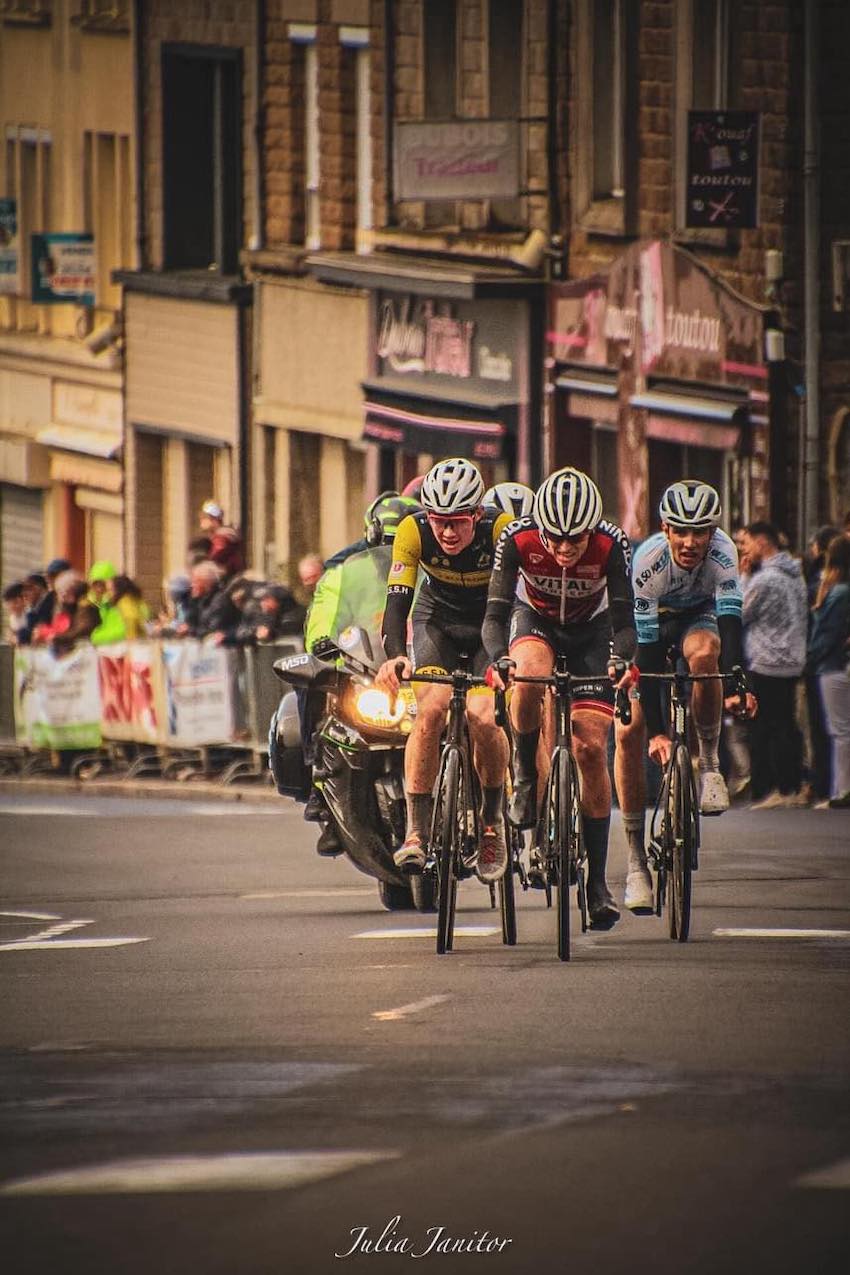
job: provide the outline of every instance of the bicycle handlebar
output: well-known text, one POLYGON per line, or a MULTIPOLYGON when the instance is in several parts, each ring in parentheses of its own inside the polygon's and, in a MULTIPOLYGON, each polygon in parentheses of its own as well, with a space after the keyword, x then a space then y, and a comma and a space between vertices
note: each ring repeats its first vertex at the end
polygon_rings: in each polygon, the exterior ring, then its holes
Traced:
MULTIPOLYGON (((474 675, 461 669, 456 670, 451 674, 428 674, 415 672, 408 677, 402 675, 400 663, 396 668, 397 675, 402 683, 411 684, 416 682, 463 687, 469 689, 488 686, 486 678, 474 675)), ((508 721, 505 691, 493 688, 495 697, 495 721, 498 728, 503 729, 507 728, 508 721)))

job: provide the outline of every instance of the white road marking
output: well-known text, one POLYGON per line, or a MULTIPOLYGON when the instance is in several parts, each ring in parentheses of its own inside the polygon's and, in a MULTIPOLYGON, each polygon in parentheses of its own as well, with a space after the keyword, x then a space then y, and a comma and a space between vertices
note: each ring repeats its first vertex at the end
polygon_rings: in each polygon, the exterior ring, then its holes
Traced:
POLYGON ((90 939, 30 941, 27 940, 0 945, 0 952, 45 950, 50 951, 58 949, 109 948, 146 942, 151 941, 149 937, 128 937, 94 938, 90 939))
POLYGON ((850 1189, 850 1159, 845 1159, 823 1169, 809 1173, 798 1179, 795 1185, 802 1188, 833 1189, 850 1189))
POLYGON ((0 815, 71 816, 90 818, 116 818, 116 804, 105 808, 101 805, 93 806, 91 801, 121 803, 121 817, 176 817, 184 815, 210 817, 255 815, 276 815, 288 813, 284 810, 278 811, 273 804, 263 805, 223 799, 219 802, 195 802, 182 798, 155 797, 146 800, 135 797, 124 798, 108 796, 100 797, 96 794, 83 794, 78 804, 63 804, 26 802, 0 802, 0 815), (162 803, 167 803, 167 809, 161 809, 162 803))
POLYGON ((728 938, 806 939, 850 939, 850 930, 824 929, 764 928, 718 928, 713 931, 713 936, 728 938))
POLYGON ((119 1160, 9 1181, 0 1188, 0 1194, 7 1196, 142 1194, 191 1191, 263 1191, 289 1188, 399 1156, 398 1152, 341 1151, 335 1152, 301 1152, 240 1153, 225 1155, 199 1155, 119 1160))
POLYGON ((372 1017, 380 1021, 395 1021, 409 1016, 450 1000, 448 995, 438 994, 390 1010, 373 1012, 372 1017))
POLYGON ((25 919, 40 920, 61 920, 60 916, 55 914, 17 911, 0 911, 0 916, 25 919))
MULTIPOLYGON (((437 938, 437 928, 405 928, 403 929, 391 929, 371 930, 358 933, 351 937, 358 939, 408 939, 437 938)), ((455 937, 473 937, 494 935, 500 932, 499 928, 494 926, 456 926, 454 930, 455 937)))
POLYGON ((267 891, 246 893, 238 896, 242 900, 260 900, 286 898, 320 898, 362 896, 373 896, 376 892, 371 889, 339 887, 335 888, 303 888, 279 891, 267 891))
MULTIPOLYGON (((59 937, 76 929, 95 924, 91 919, 76 919, 64 923, 48 914, 39 914, 37 919, 56 919, 60 923, 21 938, 0 945, 0 952, 114 947, 150 941, 148 937, 120 937, 77 939, 66 939, 59 937)), ((34 919, 38 914, 29 914, 34 919)), ((28 915, 7 913, 6 915, 28 915)))

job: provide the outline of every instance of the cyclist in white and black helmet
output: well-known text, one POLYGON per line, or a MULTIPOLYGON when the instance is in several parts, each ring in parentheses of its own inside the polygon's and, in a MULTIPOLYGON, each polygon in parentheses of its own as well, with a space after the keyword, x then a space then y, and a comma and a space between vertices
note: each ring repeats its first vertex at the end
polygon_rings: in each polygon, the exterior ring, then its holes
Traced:
MULTIPOLYGON (((461 651, 470 657, 470 671, 481 676, 488 665, 480 637, 496 541, 513 514, 483 508, 484 482, 476 466, 464 458, 451 458, 435 464, 424 478, 419 498, 424 510, 404 519, 396 533, 389 576, 383 635, 387 658, 375 682, 392 693, 398 691, 397 665, 405 672, 451 673, 457 668, 461 651), (412 644, 408 659, 407 624, 412 605, 412 644), (413 605, 419 570, 424 578, 413 605)), ((404 753, 408 816, 405 840, 394 856, 397 867, 406 872, 419 872, 424 865, 431 820, 432 794, 439 763, 439 743, 452 688, 422 683, 414 684, 418 714, 404 753)), ((505 733, 495 726, 493 694, 485 687, 471 691, 466 705, 483 799, 481 840, 476 871, 483 881, 497 881, 507 866, 508 856, 503 814, 503 789, 508 757, 505 733)))
MULTIPOLYGON (((721 506, 717 490, 700 480, 684 479, 667 487, 660 502, 661 531, 644 541, 634 555, 633 576, 638 641, 637 664, 643 672, 662 672, 667 651, 675 645, 693 673, 730 672, 742 663, 742 600, 737 551, 731 538, 719 526, 721 506)), ((617 788, 629 844, 625 906, 639 915, 652 912, 652 879, 646 862, 644 831, 646 798, 643 743, 648 730, 650 756, 663 766, 669 758, 671 745, 665 731, 659 683, 644 682, 640 701, 634 701, 631 725, 618 725, 615 769, 617 788)), ((718 749, 722 700, 720 682, 694 683, 693 718, 699 742, 700 806, 702 814, 720 814, 729 807, 729 796, 719 768, 718 749)), ((747 713, 752 716, 756 706, 752 695, 747 695, 747 713)), ((727 699, 729 711, 738 711, 736 697, 727 699)))
MULTIPOLYGON (((532 515, 509 526, 498 541, 483 631, 485 647, 493 665, 491 678, 497 686, 515 670, 518 675, 547 676, 553 671, 557 654, 567 654, 570 672, 581 681, 574 685, 572 724, 576 758, 581 775, 583 823, 588 856, 588 908, 593 928, 608 928, 619 919, 619 912, 605 880, 611 803, 606 749, 614 710, 614 686, 608 672, 612 654, 629 664, 636 646, 628 538, 620 528, 602 518, 602 498, 593 480, 575 468, 563 468, 547 478, 535 495, 532 515)), ((515 780, 511 819, 521 827, 535 827, 537 802, 547 776, 538 773, 537 760, 541 721, 542 687, 517 683, 510 705, 515 745, 515 780)))
POLYGON ((482 503, 485 508, 492 508, 499 512, 509 514, 515 519, 531 514, 534 500, 534 493, 532 489, 521 483, 508 481, 496 484, 485 493, 482 503))

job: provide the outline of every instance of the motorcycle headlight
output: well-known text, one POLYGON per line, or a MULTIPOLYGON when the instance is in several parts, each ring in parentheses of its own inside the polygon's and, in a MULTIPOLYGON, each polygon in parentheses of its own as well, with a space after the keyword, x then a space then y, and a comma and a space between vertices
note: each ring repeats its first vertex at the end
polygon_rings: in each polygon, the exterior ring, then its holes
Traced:
POLYGON ((357 714, 363 721, 383 729, 398 729, 407 734, 412 727, 412 718, 415 712, 415 701, 412 691, 405 686, 396 697, 394 708, 391 708, 389 696, 385 692, 373 687, 358 690, 354 698, 354 707, 357 714))

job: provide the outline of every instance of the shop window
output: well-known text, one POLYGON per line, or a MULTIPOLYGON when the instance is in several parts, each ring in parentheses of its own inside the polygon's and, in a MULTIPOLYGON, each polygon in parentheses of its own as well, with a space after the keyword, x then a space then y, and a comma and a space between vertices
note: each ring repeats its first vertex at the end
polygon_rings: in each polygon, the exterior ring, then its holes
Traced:
POLYGON ((241 67, 239 51, 166 45, 163 51, 163 168, 164 197, 164 265, 168 270, 191 269, 212 270, 224 275, 237 273, 241 233, 242 186, 240 105, 241 93, 241 67))
POLYGON ((370 247, 365 234, 372 228, 372 152, 370 94, 370 58, 368 29, 359 27, 341 27, 340 31, 341 63, 340 89, 344 99, 346 118, 343 123, 343 189, 353 191, 353 201, 344 195, 343 220, 347 239, 356 238, 357 250, 368 251, 370 247), (348 117, 353 117, 355 131, 349 132, 348 117))
MULTIPOLYGON (((689 110, 708 110, 733 109, 737 104, 735 91, 739 78, 739 59, 736 18, 731 0, 681 0, 675 7, 676 29, 676 224, 681 230, 685 225, 685 204, 687 149, 687 114, 689 110)), ((689 236, 720 243, 726 243, 726 231, 701 229, 687 232, 689 236)))
POLYGON ((628 154, 636 149, 634 135, 637 22, 635 0, 582 0, 577 10, 576 69, 577 98, 575 144, 575 167, 576 205, 581 225, 588 229, 617 234, 630 232, 633 213, 629 196, 636 181, 626 162, 628 154))
POLYGON ((131 265, 132 247, 130 145, 128 136, 87 131, 84 135, 84 219, 86 229, 94 234, 96 261, 96 305, 115 309, 120 308, 120 288, 111 282, 111 271, 131 265))
POLYGON ((591 439, 591 461, 590 472, 601 493, 604 516, 615 523, 619 523, 619 494, 617 448, 618 433, 616 426, 610 426, 594 423, 591 439))
MULTIPOLYGON (((457 6, 456 0, 429 0, 423 7, 423 30, 424 118, 436 120, 451 120, 457 115, 458 75, 457 41, 458 37, 457 6)), ((425 203, 425 226, 437 227, 455 224, 457 218, 457 205, 453 202, 433 202, 425 203)))
POLYGON ((15 22, 36 25, 50 25, 53 7, 52 0, 0 0, 0 19, 11 23, 15 22))
MULTIPOLYGON (((31 234, 50 230, 52 142, 50 133, 42 129, 12 126, 6 128, 6 177, 5 184, 7 196, 16 200, 18 259, 17 296, 28 299, 32 293, 31 266, 31 234)), ((36 321, 29 307, 19 307, 17 315, 18 328, 22 330, 33 328, 36 321)))
MULTIPOLYGON (((491 118, 517 120, 523 115, 523 58, 517 53, 524 48, 524 0, 490 0, 488 12, 489 24, 488 38, 489 112, 491 118)), ((524 223, 523 200, 518 198, 507 200, 493 200, 490 204, 490 222, 494 229, 521 227, 524 223)))

